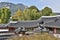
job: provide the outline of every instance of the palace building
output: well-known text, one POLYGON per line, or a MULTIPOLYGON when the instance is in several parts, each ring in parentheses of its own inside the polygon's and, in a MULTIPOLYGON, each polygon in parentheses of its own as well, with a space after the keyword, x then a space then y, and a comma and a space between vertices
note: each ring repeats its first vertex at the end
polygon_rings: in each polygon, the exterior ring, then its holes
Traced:
MULTIPOLYGON (((16 29, 20 27, 26 28, 24 29, 27 31, 32 31, 39 27, 39 25, 41 22, 45 22, 44 23, 40 25, 42 25, 46 28, 50 30, 48 31, 51 31, 53 33, 60 33, 60 16, 43 16, 37 20, 33 20, 25 21, 10 21, 9 23, 5 24, 0 24, 0 31, 3 30, 9 31, 10 32, 14 32, 15 30, 16 29)), ((39 30, 41 29, 36 29, 39 30)))

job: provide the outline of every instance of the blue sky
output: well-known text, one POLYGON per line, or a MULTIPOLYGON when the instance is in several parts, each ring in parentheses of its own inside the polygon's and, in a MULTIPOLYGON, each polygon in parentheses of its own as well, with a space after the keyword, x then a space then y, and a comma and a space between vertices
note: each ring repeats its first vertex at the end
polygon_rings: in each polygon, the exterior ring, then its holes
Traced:
POLYGON ((21 3, 28 6, 35 5, 37 8, 41 10, 42 9, 46 6, 47 6, 51 8, 52 8, 53 12, 60 12, 60 0, 0 0, 0 2, 9 2, 17 4, 17 3, 21 3))

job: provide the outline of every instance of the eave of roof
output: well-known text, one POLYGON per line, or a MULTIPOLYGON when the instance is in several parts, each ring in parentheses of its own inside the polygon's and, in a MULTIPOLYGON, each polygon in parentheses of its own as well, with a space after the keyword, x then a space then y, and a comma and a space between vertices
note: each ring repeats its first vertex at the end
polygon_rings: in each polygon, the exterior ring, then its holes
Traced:
POLYGON ((44 25, 45 27, 56 28, 60 28, 60 26, 48 25, 44 25))
MULTIPOLYGON (((25 20, 15 22, 17 23, 20 22, 24 23, 28 23, 35 22, 37 23, 35 26, 39 25, 39 22, 43 21, 42 20, 42 18, 47 18, 51 20, 53 20, 49 18, 55 18, 60 17, 60 16, 56 15, 58 16, 43 16, 41 17, 37 20, 29 20, 23 21, 25 20)), ((4 24, 9 26, 10 23, 13 23, 11 22, 9 22, 8 24, 4 24)), ((0 24, 1 26, 0 27, 2 27, 3 24, 0 24)), ((48 22, 45 20, 44 20, 44 21, 48 22)), ((15 23, 14 20, 13 22, 15 23)), ((48 19, 48 21, 49 21, 49 20, 48 19)), ((4 27, 4 26, 3 25, 3 27, 4 27)), ((31 27, 32 27, 32 26, 31 25, 31 27)))
POLYGON ((16 23, 11 23, 7 26, 10 27, 35 27, 39 25, 40 24, 36 21, 19 21, 16 23))

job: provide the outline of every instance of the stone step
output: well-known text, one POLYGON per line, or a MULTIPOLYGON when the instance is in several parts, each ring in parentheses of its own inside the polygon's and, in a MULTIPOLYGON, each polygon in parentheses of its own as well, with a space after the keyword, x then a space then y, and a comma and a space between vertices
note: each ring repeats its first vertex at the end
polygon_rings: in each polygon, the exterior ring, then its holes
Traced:
POLYGON ((12 33, 0 33, 0 40, 3 40, 8 39, 16 34, 12 33))
POLYGON ((0 33, 0 37, 2 35, 14 35, 14 33, 0 33))

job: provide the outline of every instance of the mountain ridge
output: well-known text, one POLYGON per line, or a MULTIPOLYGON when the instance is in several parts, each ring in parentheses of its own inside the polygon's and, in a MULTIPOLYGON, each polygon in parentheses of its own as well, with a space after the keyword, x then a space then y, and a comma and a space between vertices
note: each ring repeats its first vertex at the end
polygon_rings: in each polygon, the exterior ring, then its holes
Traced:
POLYGON ((8 2, 0 2, 0 8, 7 7, 11 10, 11 15, 12 17, 19 8, 22 12, 25 8, 27 8, 29 7, 21 3, 16 4, 8 2))

